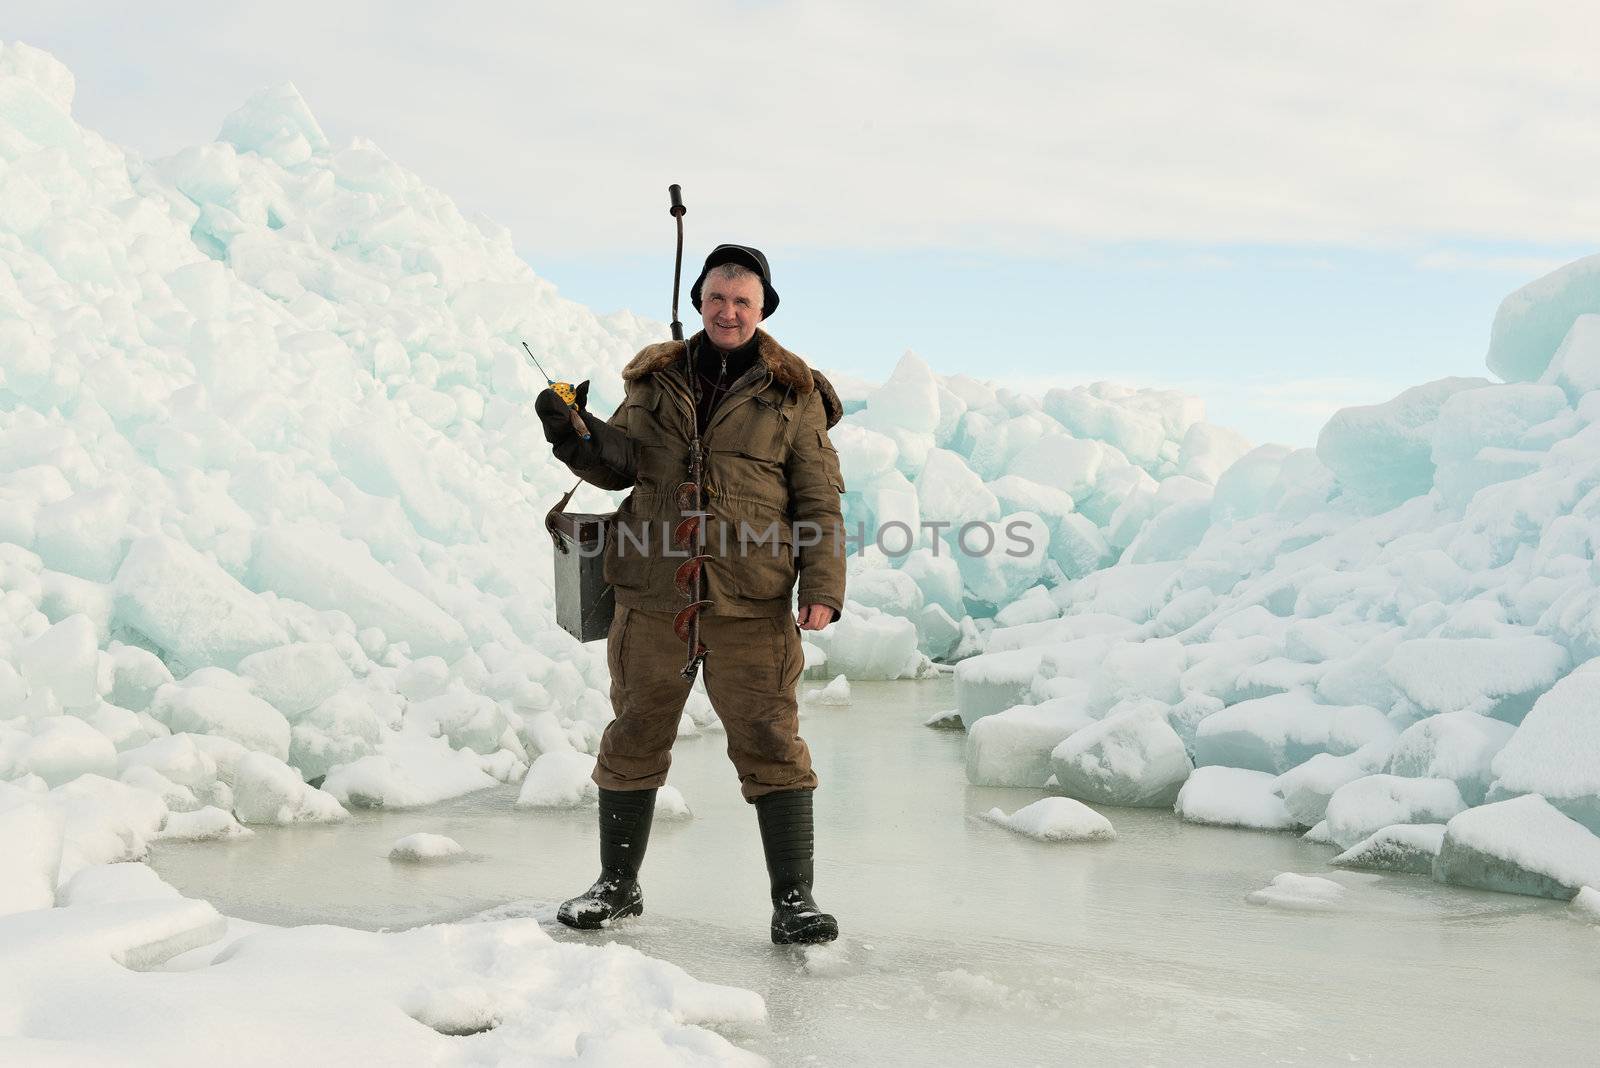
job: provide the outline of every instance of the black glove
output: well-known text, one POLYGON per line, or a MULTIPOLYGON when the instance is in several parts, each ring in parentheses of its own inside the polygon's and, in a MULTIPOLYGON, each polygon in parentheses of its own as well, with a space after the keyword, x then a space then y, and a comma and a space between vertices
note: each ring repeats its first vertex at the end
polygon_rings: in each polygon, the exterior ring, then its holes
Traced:
MULTIPOLYGON (((547 443, 555 444, 577 434, 566 405, 553 389, 547 388, 538 394, 534 405, 535 411, 542 424, 547 443)), ((585 409, 589 385, 589 381, 585 380, 576 387, 575 392, 577 405, 580 411, 585 409)))

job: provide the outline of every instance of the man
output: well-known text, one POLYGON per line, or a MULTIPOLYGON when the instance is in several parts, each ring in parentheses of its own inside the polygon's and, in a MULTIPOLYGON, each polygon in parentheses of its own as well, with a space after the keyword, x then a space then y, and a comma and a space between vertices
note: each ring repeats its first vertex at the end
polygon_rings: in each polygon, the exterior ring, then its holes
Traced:
POLYGON ((607 639, 614 719, 603 734, 594 777, 599 788, 601 875, 586 893, 562 904, 557 917, 568 926, 589 929, 644 911, 638 876, 650 829, 656 790, 666 781, 671 749, 692 682, 684 677, 686 642, 674 631, 674 617, 688 605, 679 570, 698 553, 707 608, 699 615, 706 691, 726 730, 729 755, 739 775, 743 796, 756 808, 771 884, 774 943, 822 943, 837 938, 837 922, 814 902, 812 793, 818 782, 800 734, 795 689, 804 664, 799 630, 821 630, 842 612, 845 576, 840 511, 843 480, 827 431, 843 413, 830 383, 757 327, 779 306, 766 258, 757 249, 725 244, 713 250, 689 293, 705 328, 689 339, 648 346, 623 369, 627 396, 610 421, 582 412, 590 440, 578 436, 560 399, 546 389, 535 404, 555 455, 578 476, 604 489, 633 489, 618 511, 605 562, 605 579, 615 589, 616 613, 607 639), (686 517, 678 487, 689 477, 691 445, 698 435, 704 450, 702 542, 685 551, 670 535, 686 517), (789 615, 797 581, 799 615, 789 615))

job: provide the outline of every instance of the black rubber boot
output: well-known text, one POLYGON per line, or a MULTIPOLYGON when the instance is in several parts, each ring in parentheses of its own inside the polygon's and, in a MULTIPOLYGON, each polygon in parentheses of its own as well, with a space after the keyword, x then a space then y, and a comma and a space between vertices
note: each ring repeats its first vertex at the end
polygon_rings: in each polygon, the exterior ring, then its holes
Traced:
POLYGON ((771 925, 771 938, 776 945, 829 943, 838 937, 838 925, 834 917, 821 911, 813 899, 811 892, 814 870, 814 844, 812 790, 804 789, 777 792, 759 797, 755 802, 771 884, 771 896, 774 909, 771 925))
POLYGON ((599 792, 599 815, 601 875, 585 894, 562 903, 557 914, 558 921, 570 927, 587 930, 600 929, 616 919, 642 915, 643 901, 638 878, 652 823, 656 790, 613 791, 602 788, 599 792))

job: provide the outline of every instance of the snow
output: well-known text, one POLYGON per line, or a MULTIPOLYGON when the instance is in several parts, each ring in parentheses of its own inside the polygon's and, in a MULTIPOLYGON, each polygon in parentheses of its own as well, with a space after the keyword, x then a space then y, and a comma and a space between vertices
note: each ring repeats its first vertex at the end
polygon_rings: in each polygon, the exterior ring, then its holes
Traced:
POLYGON ((1395 743, 1386 769, 1391 774, 1407 777, 1451 779, 1468 805, 1482 804, 1494 775, 1490 764, 1517 730, 1512 725, 1467 711, 1440 713, 1417 722, 1403 731, 1395 743))
POLYGON ((217 806, 207 806, 190 812, 173 812, 169 814, 158 836, 161 840, 234 840, 251 836, 256 832, 242 825, 231 812, 217 806))
POLYGON ((1380 770, 1383 763, 1382 754, 1388 752, 1384 746, 1368 747, 1350 754, 1335 756, 1325 753, 1318 754, 1277 777, 1273 785, 1274 792, 1283 799, 1288 812, 1300 825, 1314 825, 1324 820, 1329 799, 1341 786, 1380 770))
POLYGON ((1600 839, 1536 795, 1528 795, 1463 811, 1448 822, 1434 871, 1436 880, 1460 885, 1569 900, 1584 886, 1600 885, 1600 839))
POLYGON ((1590 661, 1541 695, 1526 718, 1492 759, 1493 791, 1497 799, 1517 794, 1536 794, 1600 835, 1600 661, 1590 661))
POLYGON ((597 788, 591 778, 595 765, 594 758, 567 750, 542 754, 532 765, 524 781, 516 803, 521 807, 575 807, 595 802, 598 796, 597 788))
POLYGON ((1084 708, 1081 700, 1059 697, 1033 705, 1020 705, 980 719, 968 731, 964 748, 967 781, 976 786, 1021 787, 1042 787, 1052 773, 1051 753, 1065 738, 1096 721, 1084 708))
POLYGON ((1396 648, 1384 670, 1403 695, 1424 710, 1435 713, 1462 710, 1519 722, 1537 697, 1564 675, 1570 667, 1568 650, 1548 638, 1532 635, 1521 637, 1472 638, 1422 638, 1402 643, 1396 648))
POLYGON ((234 783, 234 814, 245 824, 284 824, 331 821, 346 818, 348 813, 334 796, 305 784, 296 770, 265 753, 252 751, 241 760, 234 783))
POLYGON ((988 811, 983 818, 1021 835, 1048 842, 1085 841, 1111 841, 1117 837, 1110 821, 1081 802, 1066 797, 1046 797, 1023 807, 1008 815, 997 807, 988 811))
POLYGON ((1165 807, 1172 804, 1192 768, 1184 743, 1167 722, 1162 710, 1136 701, 1133 706, 1072 733, 1051 752, 1051 766, 1063 792, 1090 803, 1143 807, 1165 807))
POLYGON ((1570 907, 1574 916, 1592 924, 1600 924, 1600 891, 1593 887, 1585 886, 1579 890, 1570 903, 1570 907))
POLYGON ((1267 887, 1251 892, 1246 899, 1249 903, 1291 911, 1328 911, 1341 907, 1347 891, 1341 884, 1324 878, 1285 872, 1275 876, 1267 887))
POLYGON ((1434 862, 1441 849, 1445 830, 1445 824, 1400 824, 1381 828, 1332 859, 1329 863, 1338 867, 1391 871, 1426 875, 1432 872, 1434 862))
POLYGON ((391 860, 407 862, 428 862, 449 859, 462 855, 465 851, 461 845, 447 836, 425 832, 418 832, 402 837, 394 843, 388 854, 391 860))
POLYGON ((671 821, 682 821, 694 819, 693 812, 679 789, 670 785, 664 785, 657 790, 654 808, 654 815, 656 819, 671 821))
POLYGON ((65 814, 48 806, 0 792, 0 856, 5 856, 5 866, 0 871, 0 916, 51 907, 54 902, 56 883, 61 862, 65 824, 65 814))
POLYGON ((851 694, 848 676, 839 673, 825 687, 808 689, 804 695, 804 700, 810 704, 833 706, 849 706, 851 699, 851 694))
POLYGON ((1200 721, 1195 738, 1197 765, 1224 765, 1280 774, 1320 753, 1344 756, 1376 741, 1392 739, 1395 730, 1378 710, 1367 706, 1343 706, 1323 704, 1304 692, 1287 692, 1236 703, 1200 721))
POLYGON ((1382 828, 1398 824, 1444 823, 1466 807, 1454 781, 1434 778, 1406 778, 1378 773, 1357 779, 1338 788, 1329 799, 1326 816, 1330 839, 1347 850, 1382 828))
POLYGON ((1298 823, 1290 814, 1282 798, 1273 793, 1274 777, 1266 773, 1244 769, 1212 766, 1195 769, 1176 796, 1175 809, 1179 816, 1189 822, 1221 826, 1232 826, 1260 830, 1284 830, 1293 828, 1298 823))

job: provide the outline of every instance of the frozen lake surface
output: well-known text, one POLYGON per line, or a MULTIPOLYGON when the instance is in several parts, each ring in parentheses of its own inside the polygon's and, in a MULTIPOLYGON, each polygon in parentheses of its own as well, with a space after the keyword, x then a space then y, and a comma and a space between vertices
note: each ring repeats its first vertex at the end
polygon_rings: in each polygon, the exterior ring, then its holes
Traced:
POLYGON ((970 788, 963 777, 963 734, 920 727, 927 715, 955 704, 948 678, 919 682, 853 683, 853 706, 808 708, 802 724, 824 786, 818 795, 818 900, 841 919, 843 941, 807 955, 769 945, 766 881, 753 812, 741 800, 718 733, 680 740, 671 777, 697 815, 690 823, 657 822, 644 869, 647 915, 596 935, 573 933, 553 923, 553 903, 584 889, 597 872, 595 811, 517 811, 512 786, 409 812, 359 812, 342 824, 259 830, 254 839, 230 845, 159 843, 150 861, 166 880, 233 916, 279 924, 334 923, 370 929, 397 928, 480 914, 540 916, 557 937, 595 943, 618 941, 673 962, 705 980, 751 988, 768 999, 770 1028, 729 1036, 781 1064, 888 1064, 1586 1062, 1600 1039, 1600 930, 1574 921, 1559 903, 1444 887, 1422 877, 1330 871, 1331 850, 1290 836, 1189 826, 1165 811, 1105 809, 1120 838, 1104 844, 1040 844, 975 818, 996 804, 1009 812, 1041 796, 1039 791, 970 788), (1331 912, 1284 911, 1245 902, 1281 872, 1315 873, 1350 888, 1331 912), (395 840, 419 830, 451 836, 469 857, 433 865, 396 864, 386 857, 395 840))

